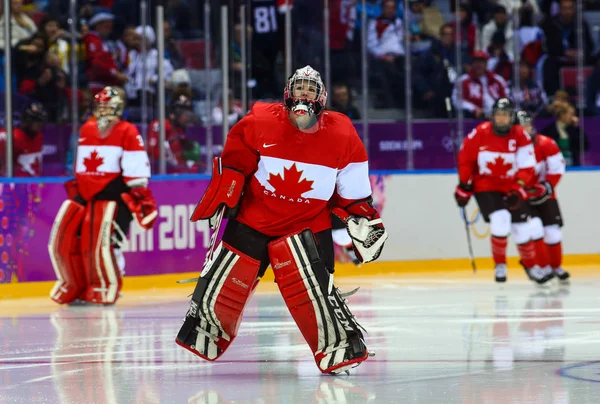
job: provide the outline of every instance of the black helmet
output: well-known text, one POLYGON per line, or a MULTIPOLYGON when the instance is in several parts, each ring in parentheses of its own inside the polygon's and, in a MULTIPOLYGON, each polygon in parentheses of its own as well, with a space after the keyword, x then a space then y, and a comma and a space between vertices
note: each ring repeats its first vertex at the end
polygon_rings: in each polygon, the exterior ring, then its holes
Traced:
POLYGON ((494 132, 498 135, 506 135, 509 133, 512 126, 515 122, 514 110, 514 106, 511 100, 507 98, 501 98, 496 100, 493 106, 492 111, 491 121, 494 132), (510 124, 506 125, 497 125, 495 122, 495 115, 497 111, 502 111, 509 112, 511 116, 510 124))
POLYGON ((186 95, 180 94, 179 96, 171 100, 169 104, 169 114, 176 114, 180 113, 184 111, 193 111, 193 106, 192 102, 186 95))
POLYGON ((535 136, 536 132, 535 128, 533 124, 533 118, 531 114, 526 111, 521 111, 517 112, 517 120, 519 124, 523 126, 530 125, 532 126, 533 130, 534 133, 529 133, 530 136, 535 136))
POLYGON ((33 127, 33 125, 37 123, 44 124, 47 120, 47 114, 44 108, 41 104, 37 102, 33 102, 26 107, 23 111, 21 115, 20 122, 20 128, 27 134, 31 136, 35 136, 39 131, 41 127, 33 127))

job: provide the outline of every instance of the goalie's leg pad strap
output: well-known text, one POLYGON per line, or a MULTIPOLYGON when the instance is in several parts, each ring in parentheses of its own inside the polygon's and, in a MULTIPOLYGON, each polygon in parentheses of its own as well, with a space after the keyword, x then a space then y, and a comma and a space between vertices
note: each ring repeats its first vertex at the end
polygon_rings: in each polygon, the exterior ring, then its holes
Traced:
POLYGON ((213 261, 207 264, 200 277, 193 293, 190 307, 183 325, 177 336, 176 343, 201 357, 208 360, 215 360, 223 354, 234 339, 237 334, 244 308, 259 281, 258 274, 261 262, 242 253, 222 241, 215 252, 213 261))
POLYGON ((90 201, 86 208, 86 212, 81 231, 81 241, 83 262, 85 271, 87 286, 80 298, 88 303, 108 305, 114 304, 117 300, 122 286, 122 275, 117 263, 112 240, 114 228, 113 222, 116 216, 117 204, 113 201, 90 201))
POLYGON ((85 212, 85 207, 71 200, 66 200, 61 206, 53 224, 48 244, 48 249, 50 258, 57 277, 57 281, 50 293, 51 299, 60 304, 65 304, 70 303, 77 299, 86 286, 80 247, 80 242, 78 235, 85 212))
POLYGON ((325 267, 322 261, 312 232, 308 229, 301 232, 280 238, 269 244, 269 253, 277 284, 291 314, 315 356, 316 364, 323 373, 329 373, 343 371, 367 359, 368 355, 359 326, 337 290, 333 285, 333 276, 325 267))

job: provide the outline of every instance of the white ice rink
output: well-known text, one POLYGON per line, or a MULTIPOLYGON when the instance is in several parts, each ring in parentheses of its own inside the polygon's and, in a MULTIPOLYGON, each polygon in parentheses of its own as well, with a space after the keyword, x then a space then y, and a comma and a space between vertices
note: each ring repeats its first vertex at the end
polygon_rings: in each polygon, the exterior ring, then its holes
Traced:
POLYGON ((507 285, 495 285, 491 272, 406 275, 371 277, 367 266, 365 279, 345 278, 338 283, 344 291, 363 284, 359 292, 350 298, 349 306, 367 331, 367 346, 377 354, 346 376, 320 375, 309 350, 272 283, 261 285, 246 311, 238 337, 221 360, 209 364, 176 345, 174 340, 187 308, 187 296, 193 288, 129 293, 114 307, 57 307, 46 299, 0 300, 0 403, 196 403, 200 404, 243 403, 532 403, 572 404, 600 403, 600 270, 577 270, 570 286, 551 285, 540 289, 517 271, 510 272, 507 285))

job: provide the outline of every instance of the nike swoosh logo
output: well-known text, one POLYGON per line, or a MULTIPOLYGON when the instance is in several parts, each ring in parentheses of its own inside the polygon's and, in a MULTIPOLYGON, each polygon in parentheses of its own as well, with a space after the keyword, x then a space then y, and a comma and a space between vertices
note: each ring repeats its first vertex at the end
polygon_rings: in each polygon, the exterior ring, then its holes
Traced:
POLYGON ((277 145, 275 144, 268 144, 264 143, 263 146, 263 148, 267 148, 277 145))

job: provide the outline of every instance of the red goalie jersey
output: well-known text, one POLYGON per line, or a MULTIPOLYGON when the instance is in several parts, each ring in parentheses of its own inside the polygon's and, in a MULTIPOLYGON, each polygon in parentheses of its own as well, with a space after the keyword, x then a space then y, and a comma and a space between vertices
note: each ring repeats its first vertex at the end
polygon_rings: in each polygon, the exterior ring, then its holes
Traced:
POLYGON ((486 122, 479 125, 467 135, 458 156, 458 162, 460 182, 466 184, 471 180, 474 193, 491 191, 502 192, 508 192, 517 178, 527 184, 532 179, 536 162, 533 147, 530 136, 526 133, 520 125, 513 125, 509 133, 505 136, 498 136, 493 133, 491 122, 486 122))
POLYGON ((371 196, 371 189, 368 174, 368 164, 366 151, 351 122, 347 117, 337 112, 325 111, 320 119, 320 130, 311 134, 301 132, 292 125, 283 104, 257 103, 249 114, 234 126, 230 132, 222 156, 222 166, 232 167, 244 173, 248 182, 241 202, 237 220, 266 235, 280 236, 309 227, 315 234, 332 227, 328 202, 336 192, 346 203, 371 196))
POLYGON ((142 138, 134 125, 125 121, 119 121, 112 129, 109 135, 104 138, 100 137, 95 118, 90 118, 81 128, 77 151, 76 170, 76 177, 79 194, 87 201, 106 188, 109 183, 122 176, 125 184, 129 186, 146 185, 150 174, 150 166, 147 154, 145 150, 142 138))
MULTIPOLYGON (((540 183, 546 181, 551 184, 553 189, 555 189, 562 176, 565 172, 565 162, 562 154, 558 146, 554 140, 543 135, 539 134, 535 136, 534 145, 537 163, 535 167, 535 172, 534 183, 540 183)), ((553 199, 557 198, 554 191, 550 197, 553 199)))

